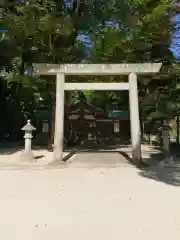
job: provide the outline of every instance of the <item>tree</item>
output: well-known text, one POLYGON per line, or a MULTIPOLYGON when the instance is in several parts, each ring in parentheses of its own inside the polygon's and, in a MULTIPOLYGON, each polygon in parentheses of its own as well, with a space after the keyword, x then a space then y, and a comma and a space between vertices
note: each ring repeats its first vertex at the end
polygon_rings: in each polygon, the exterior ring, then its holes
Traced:
POLYGON ((0 46, 3 50, 6 45, 9 51, 1 51, 1 68, 10 95, 9 96, 12 102, 16 101, 16 105, 20 110, 16 109, 16 117, 18 111, 21 116, 21 112, 25 117, 26 110, 29 109, 29 114, 32 116, 34 114, 30 110, 36 108, 36 94, 43 91, 43 97, 47 98, 50 94, 53 102, 54 96, 54 87, 55 81, 51 81, 48 79, 37 79, 27 74, 33 62, 53 62, 57 63, 64 62, 78 61, 83 57, 84 47, 82 43, 76 39, 78 34, 78 17, 80 14, 80 8, 77 1, 74 1, 73 6, 67 6, 64 1, 38 1, 30 0, 28 1, 4 1, 1 5, 1 9, 4 15, 0 22, 1 28, 7 29, 6 37, 1 41, 0 46))
MULTIPOLYGON (((131 62, 163 62, 163 67, 161 73, 158 75, 159 81, 150 77, 143 78, 139 78, 140 106, 142 110, 143 117, 148 119, 172 117, 177 109, 177 94, 179 94, 179 90, 177 87, 179 79, 177 76, 177 72, 172 64, 176 61, 173 55, 169 50, 174 29, 174 23, 170 20, 175 16, 176 12, 174 6, 175 2, 167 1, 124 1, 120 10, 117 6, 113 19, 106 19, 107 24, 101 27, 98 34, 92 35, 93 42, 92 57, 92 61, 99 62, 120 62, 124 63, 131 62), (164 78, 166 79, 162 84, 160 80, 164 78), (121 11, 126 12, 126 14, 121 13, 121 11), (119 19, 119 14, 122 18, 119 19)), ((125 81, 122 77, 118 80, 125 81)), ((115 77, 112 81, 116 81, 115 77)))
MULTIPOLYGON (((142 111, 145 116, 152 117, 151 113, 164 110, 162 102, 167 102, 167 97, 171 96, 173 102, 177 101, 177 96, 179 92, 178 86, 179 82, 177 75, 178 70, 173 63, 175 60, 169 49, 173 32, 175 31, 174 24, 171 20, 177 13, 177 1, 163 0, 121 0, 123 1, 112 0, 108 1, 102 0, 81 1, 77 0, 68 1, 62 0, 45 0, 13 1, 7 0, 1 2, 1 12, 3 16, 0 21, 1 28, 9 31, 1 37, 0 50, 6 47, 7 51, 1 51, 0 56, 0 65, 6 84, 1 89, 5 94, 5 109, 12 102, 16 102, 17 107, 16 112, 25 115, 26 109, 32 109, 31 113, 37 106, 37 94, 43 93, 43 98, 54 101, 54 80, 50 79, 36 78, 24 75, 33 62, 51 62, 55 63, 74 62, 80 62, 87 59, 92 63, 100 62, 125 63, 132 62, 163 61, 164 68, 159 78, 168 76, 170 79, 169 83, 157 84, 155 80, 148 78, 139 81, 140 96, 140 104, 142 111), (150 93, 153 96, 147 102, 147 99, 150 93), (87 45, 90 46, 87 53, 87 45), (158 100, 154 99, 158 95, 158 100)), ((98 104, 105 108, 106 103, 112 101, 122 107, 128 107, 128 94, 124 93, 120 96, 118 92, 100 93, 93 93, 85 92, 89 101, 98 104)), ((125 81, 124 77, 106 77, 106 81, 125 81)), ((71 96, 65 96, 67 105, 71 100, 71 96)), ((92 77, 87 79, 89 81, 96 81, 100 79, 92 77)))

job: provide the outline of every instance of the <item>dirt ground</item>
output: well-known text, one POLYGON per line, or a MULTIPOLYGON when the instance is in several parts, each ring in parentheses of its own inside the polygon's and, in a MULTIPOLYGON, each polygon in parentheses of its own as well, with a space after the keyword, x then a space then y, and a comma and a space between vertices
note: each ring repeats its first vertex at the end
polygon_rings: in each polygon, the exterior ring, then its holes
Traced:
MULTIPOLYGON (((81 162, 83 167, 90 164, 90 165, 95 164, 97 168, 97 166, 103 165, 108 163, 112 165, 116 163, 116 165, 123 164, 121 163, 126 163, 131 160, 132 155, 132 151, 131 146, 117 146, 104 149, 91 149, 86 149, 85 153, 80 150, 75 151, 78 154, 73 154, 74 150, 67 150, 67 152, 64 152, 64 156, 66 163, 69 167, 76 165, 81 162), (86 157, 78 157, 82 155, 86 157), (94 159, 94 153, 96 157, 94 159), (86 161, 86 165, 84 164, 86 161)), ((53 159, 53 152, 49 151, 46 149, 37 148, 33 149, 33 154, 35 158, 32 162, 28 162, 24 160, 23 153, 23 148, 11 147, 13 148, 0 148, 0 169, 37 169, 52 168, 63 167, 63 163, 57 166, 52 163, 53 159)), ((142 145, 142 153, 143 161, 154 165, 157 161, 159 153, 159 150, 154 147, 151 147, 147 145, 142 145)))
POLYGON ((96 240, 110 240, 124 239, 129 240, 136 239, 141 240, 180 239, 180 174, 179 169, 174 168, 163 168, 159 166, 142 170, 138 170, 133 166, 124 158, 116 153, 84 153, 74 156, 65 167, 60 169, 18 170, 0 170, 0 197, 1 201, 0 208, 0 239, 9 240, 15 239, 20 240, 96 240))

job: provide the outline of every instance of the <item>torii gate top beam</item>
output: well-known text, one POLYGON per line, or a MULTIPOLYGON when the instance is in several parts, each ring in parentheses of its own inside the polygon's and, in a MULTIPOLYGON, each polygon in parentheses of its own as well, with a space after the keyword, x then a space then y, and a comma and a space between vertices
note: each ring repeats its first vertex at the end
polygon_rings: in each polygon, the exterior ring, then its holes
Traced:
POLYGON ((159 72, 159 71, 161 67, 162 63, 144 63, 140 64, 59 64, 33 64, 34 69, 38 75, 55 75, 59 73, 63 73, 66 75, 128 75, 128 74, 133 72, 139 74, 151 74, 159 72))

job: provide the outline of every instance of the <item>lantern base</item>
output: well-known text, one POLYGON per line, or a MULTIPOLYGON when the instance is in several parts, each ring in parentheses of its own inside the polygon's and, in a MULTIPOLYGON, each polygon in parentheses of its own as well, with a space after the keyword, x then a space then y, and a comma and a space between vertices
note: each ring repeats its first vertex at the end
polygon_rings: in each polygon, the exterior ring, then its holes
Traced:
POLYGON ((25 151, 21 154, 20 159, 20 160, 26 163, 29 163, 34 162, 35 159, 33 154, 32 151, 29 152, 25 152, 25 151))

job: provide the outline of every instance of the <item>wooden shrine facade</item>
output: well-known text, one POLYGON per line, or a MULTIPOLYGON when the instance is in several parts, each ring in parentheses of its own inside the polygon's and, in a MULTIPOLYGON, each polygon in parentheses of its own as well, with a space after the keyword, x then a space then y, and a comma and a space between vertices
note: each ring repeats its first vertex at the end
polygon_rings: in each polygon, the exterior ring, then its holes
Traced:
POLYGON ((70 106, 68 110, 66 115, 67 121, 65 121, 68 126, 66 125, 65 137, 69 133, 69 129, 72 128, 72 129, 80 132, 81 134, 82 140, 89 140, 109 138, 115 136, 123 141, 128 141, 129 139, 130 128, 129 115, 122 116, 108 117, 108 114, 102 110, 91 105, 86 103, 85 104, 79 103, 80 104, 75 104, 70 106))

